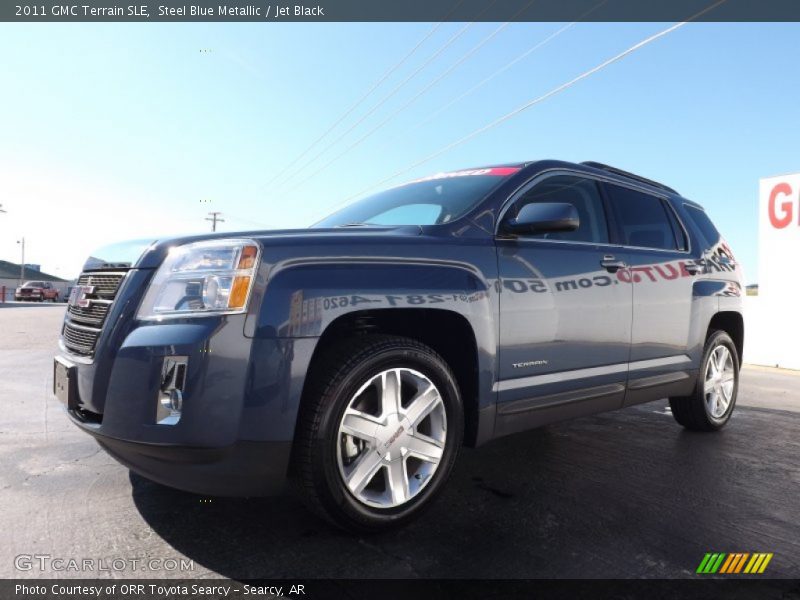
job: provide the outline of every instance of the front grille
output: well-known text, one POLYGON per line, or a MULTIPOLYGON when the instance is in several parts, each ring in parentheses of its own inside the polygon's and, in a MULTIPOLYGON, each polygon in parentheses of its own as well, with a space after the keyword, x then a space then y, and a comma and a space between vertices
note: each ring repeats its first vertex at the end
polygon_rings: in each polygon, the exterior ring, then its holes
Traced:
POLYGON ((63 340, 66 347, 78 354, 89 355, 93 353, 96 343, 101 331, 100 329, 78 327, 70 323, 66 323, 63 332, 63 340))
POLYGON ((119 286, 124 276, 124 273, 103 274, 101 273, 83 273, 78 280, 77 285, 82 286, 89 286, 94 288, 94 292, 92 296, 99 297, 113 298, 116 294, 119 286))
POLYGON ((84 356, 92 356, 95 350, 108 314, 127 272, 88 272, 80 275, 77 282, 79 288, 77 297, 71 297, 62 332, 62 341, 65 348, 72 353, 84 356))
POLYGON ((68 311, 71 321, 83 324, 102 326, 112 301, 104 300, 91 301, 88 307, 69 306, 68 311))

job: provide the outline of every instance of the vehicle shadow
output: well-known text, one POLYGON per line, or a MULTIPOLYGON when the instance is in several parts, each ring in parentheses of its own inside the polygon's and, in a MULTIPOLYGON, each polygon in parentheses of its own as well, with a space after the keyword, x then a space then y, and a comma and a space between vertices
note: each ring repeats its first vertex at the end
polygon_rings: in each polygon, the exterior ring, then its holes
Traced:
POLYGON ((519 525, 519 519, 499 516, 512 500, 526 502, 525 496, 534 490, 518 483, 530 478, 521 469, 537 469, 539 465, 506 460, 521 451, 546 459, 552 433, 544 429, 510 441, 502 440, 478 450, 465 449, 444 492, 427 512, 404 529, 376 535, 355 535, 340 530, 309 512, 291 491, 277 497, 248 499, 205 497, 172 489, 150 481, 134 473, 130 475, 135 505, 152 529, 174 548, 201 565, 221 575, 236 579, 281 577, 334 578, 442 576, 475 577, 473 560, 451 561, 455 547, 476 558, 497 540, 507 539, 519 525), (493 460, 499 460, 512 469, 498 478, 493 460))
POLYGON ((381 535, 359 536, 342 532, 311 514, 291 495, 261 499, 205 498, 164 487, 132 474, 133 499, 144 520, 171 546, 204 567, 229 578, 396 578, 419 577, 460 578, 623 577, 691 577, 704 553, 713 547, 750 548, 753 532, 739 529, 736 522, 759 522, 763 539, 771 539, 770 552, 798 553, 800 536, 791 510, 793 490, 780 483, 798 474, 790 461, 774 461, 781 445, 800 433, 800 416, 783 433, 766 435, 770 412, 750 409, 724 432, 708 435, 683 432, 664 411, 661 404, 590 417, 501 439, 475 450, 464 449, 444 493, 426 513, 405 528, 381 535), (739 462, 751 463, 763 456, 760 468, 736 469, 739 462), (647 557, 637 561, 621 559, 626 556, 647 557))

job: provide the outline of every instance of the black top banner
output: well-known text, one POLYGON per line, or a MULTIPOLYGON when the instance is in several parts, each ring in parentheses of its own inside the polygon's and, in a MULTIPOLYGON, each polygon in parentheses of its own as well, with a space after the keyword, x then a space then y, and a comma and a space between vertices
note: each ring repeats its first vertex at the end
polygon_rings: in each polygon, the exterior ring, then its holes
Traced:
POLYGON ((512 0, 310 0, 306 3, 278 0, 229 0, 225 1, 139 0, 137 4, 104 0, 83 0, 77 4, 48 1, 35 3, 4 0, 0 5, 0 22, 186 22, 439 22, 443 21, 464 22, 569 22, 576 21, 599 22, 669 22, 678 21, 735 22, 800 21, 800 0, 512 0))

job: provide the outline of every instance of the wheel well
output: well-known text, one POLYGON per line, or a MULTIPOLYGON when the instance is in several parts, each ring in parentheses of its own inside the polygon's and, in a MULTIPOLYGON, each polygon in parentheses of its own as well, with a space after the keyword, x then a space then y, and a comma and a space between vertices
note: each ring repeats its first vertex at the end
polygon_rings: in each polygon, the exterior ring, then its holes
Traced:
POLYGON ((736 348, 739 360, 741 363, 743 354, 744 332, 744 324, 742 315, 739 312, 728 311, 716 313, 711 320, 709 326, 709 332, 713 330, 724 330, 732 339, 736 348))
POLYGON ((473 330, 466 318, 459 314, 448 310, 434 309, 399 309, 358 310, 342 316, 333 321, 324 331, 314 351, 309 368, 309 373, 313 373, 317 362, 332 345, 352 336, 379 333, 413 338, 429 346, 444 358, 454 373, 462 396, 465 414, 465 427, 464 444, 470 446, 474 445, 477 437, 478 419, 478 361, 477 346, 473 330))

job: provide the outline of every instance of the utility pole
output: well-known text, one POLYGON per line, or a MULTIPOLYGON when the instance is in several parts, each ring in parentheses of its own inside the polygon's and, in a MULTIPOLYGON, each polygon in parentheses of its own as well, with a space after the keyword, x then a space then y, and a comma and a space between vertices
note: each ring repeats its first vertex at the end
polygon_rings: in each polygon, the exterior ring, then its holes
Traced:
POLYGON ((224 219, 220 218, 221 212, 217 211, 207 213, 212 216, 206 218, 205 220, 212 222, 212 232, 216 232, 216 227, 218 222, 224 222, 224 219))
POLYGON ((25 276, 25 239, 23 236, 22 239, 17 241, 18 244, 21 244, 21 265, 20 286, 24 285, 25 276))

